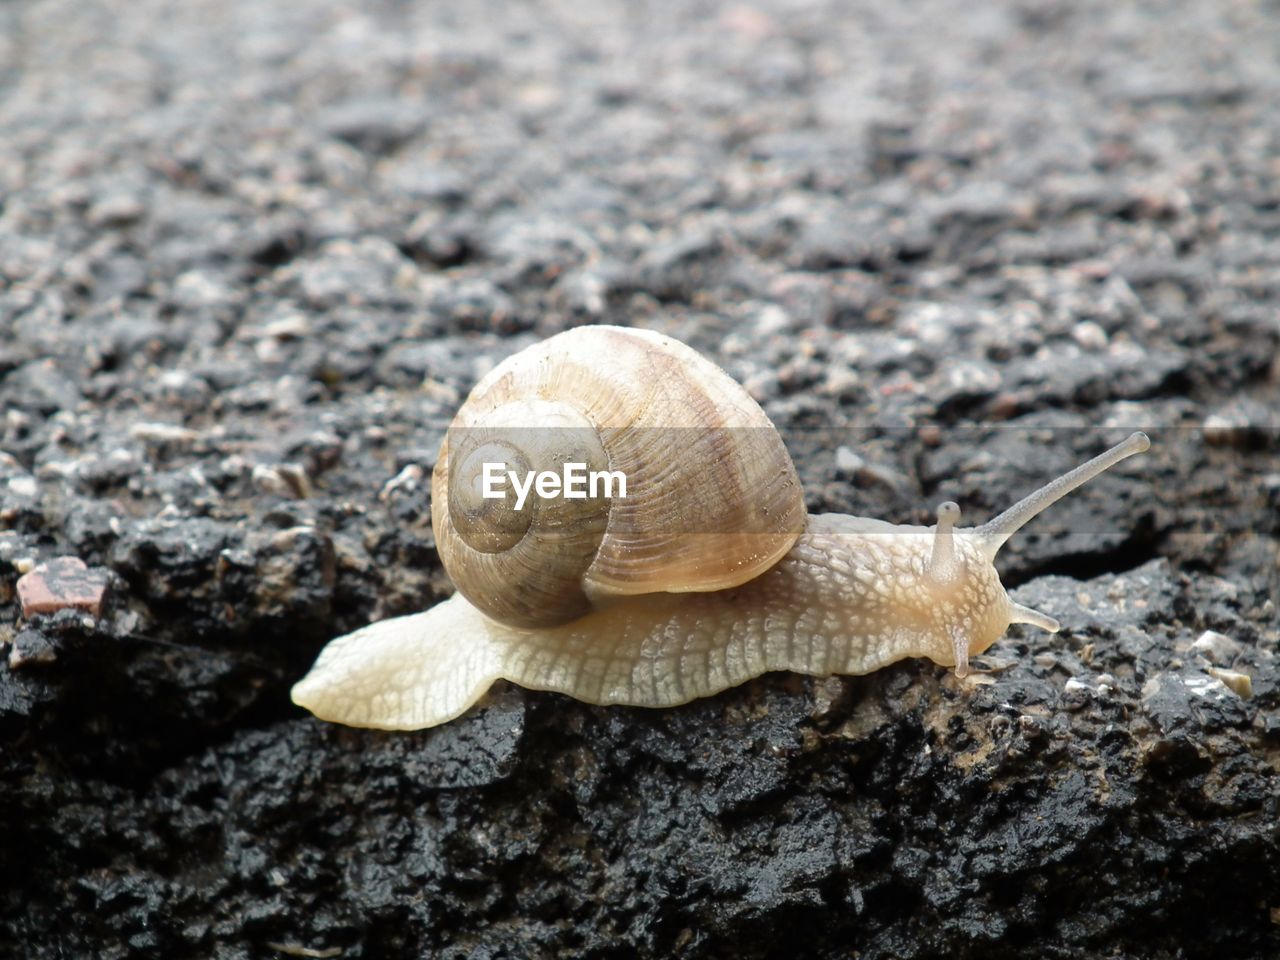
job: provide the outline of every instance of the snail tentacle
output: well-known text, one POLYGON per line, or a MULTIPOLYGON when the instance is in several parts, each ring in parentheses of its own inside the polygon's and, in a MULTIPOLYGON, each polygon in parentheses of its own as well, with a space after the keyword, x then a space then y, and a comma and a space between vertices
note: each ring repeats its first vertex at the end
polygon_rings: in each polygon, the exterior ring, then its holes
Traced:
POLYGON ((1061 498, 1124 459, 1150 449, 1150 440, 1144 432, 1135 432, 1123 441, 1037 490, 972 532, 981 539, 984 551, 992 561, 1000 549, 1013 533, 1061 498))

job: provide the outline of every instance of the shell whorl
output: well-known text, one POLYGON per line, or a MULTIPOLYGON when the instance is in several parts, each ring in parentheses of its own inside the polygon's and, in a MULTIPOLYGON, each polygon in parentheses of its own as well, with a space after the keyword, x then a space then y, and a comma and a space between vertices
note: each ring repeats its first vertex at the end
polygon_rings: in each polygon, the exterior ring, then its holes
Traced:
POLYGON ((762 573, 787 552, 805 527, 803 496, 793 464, 767 416, 738 384, 712 363, 678 341, 647 331, 594 325, 568 331, 514 355, 481 380, 459 412, 444 441, 433 477, 433 523, 443 563, 460 592, 489 617, 512 626, 547 626, 569 622, 616 597, 659 592, 705 592, 736 586, 762 573), (519 471, 558 470, 565 462, 584 462, 589 470, 621 471, 627 479, 627 498, 534 498, 516 512, 508 501, 482 499, 477 493, 479 465, 492 455, 519 471))

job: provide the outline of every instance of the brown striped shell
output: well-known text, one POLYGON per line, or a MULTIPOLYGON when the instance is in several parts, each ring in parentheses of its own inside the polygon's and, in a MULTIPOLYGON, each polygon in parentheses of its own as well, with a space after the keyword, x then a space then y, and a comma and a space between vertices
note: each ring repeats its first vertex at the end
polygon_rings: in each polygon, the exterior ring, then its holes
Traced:
POLYGON ((765 412, 720 368, 680 342, 650 331, 590 325, 565 332, 509 357, 480 381, 457 414, 442 445, 432 481, 432 520, 442 562, 460 592, 485 615, 511 626, 534 627, 565 624, 619 597, 661 592, 709 592, 737 586, 759 576, 790 550, 806 524, 803 494, 792 462, 765 412), (514 510, 514 496, 498 500, 480 497, 485 462, 499 462, 523 476, 526 471, 560 471, 565 462, 583 463, 592 471, 622 471, 627 481, 627 497, 529 497, 522 510, 514 510))

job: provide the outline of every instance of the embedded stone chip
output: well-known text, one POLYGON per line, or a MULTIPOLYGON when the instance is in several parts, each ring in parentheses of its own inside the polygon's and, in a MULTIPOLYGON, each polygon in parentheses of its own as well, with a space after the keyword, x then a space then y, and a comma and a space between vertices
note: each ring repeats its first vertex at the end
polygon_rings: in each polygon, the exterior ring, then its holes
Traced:
POLYGON ((88 568, 80 558, 65 556, 37 564, 32 570, 19 578, 16 585, 23 616, 28 618, 34 615, 52 613, 69 608, 80 609, 98 618, 101 614, 107 590, 107 573, 100 568, 88 568))

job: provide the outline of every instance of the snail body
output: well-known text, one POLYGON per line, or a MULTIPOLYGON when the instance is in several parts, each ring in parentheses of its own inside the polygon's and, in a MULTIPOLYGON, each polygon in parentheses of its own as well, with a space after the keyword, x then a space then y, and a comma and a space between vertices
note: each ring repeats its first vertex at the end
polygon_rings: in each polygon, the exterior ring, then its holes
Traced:
MULTIPOLYGON (((644 510, 633 505, 629 520, 588 503, 581 529, 551 506, 551 532, 540 534, 543 547, 558 547, 566 537, 585 588, 544 616, 537 610, 544 587, 503 589, 510 572, 488 575, 427 611, 375 623, 331 642, 293 692, 293 700, 327 721, 387 729, 417 729, 442 723, 468 710, 500 678, 528 688, 561 692, 590 703, 671 706, 721 691, 768 671, 784 670, 813 675, 865 674, 907 657, 926 657, 965 676, 970 657, 982 652, 1016 622, 1056 631, 1056 620, 1010 600, 993 566, 996 553, 1012 533, 1056 500, 1119 461, 1150 446, 1140 432, 1042 488, 981 527, 956 529, 961 510, 953 502, 940 505, 935 526, 904 526, 839 513, 806 517, 792 466, 777 459, 760 423, 765 414, 716 367, 670 338, 617 328, 587 327, 561 334, 506 361, 475 388, 485 412, 512 402, 507 392, 492 403, 492 388, 531 377, 536 404, 553 403, 574 361, 607 369, 608 354, 633 349, 642 374, 696 356, 696 381, 712 381, 709 392, 674 395, 653 380, 647 399, 653 418, 611 410, 608 431, 679 420, 692 439, 716 408, 688 398, 727 392, 732 433, 710 430, 698 452, 724 449, 730 438, 749 437, 749 465, 724 468, 715 476, 734 478, 726 506, 707 491, 679 491, 691 498, 646 535, 644 510), (732 498, 751 494, 747 476, 763 486, 768 509, 734 509, 732 498), (707 527, 678 536, 708 504, 727 511, 707 527), (503 623, 503 592, 517 597, 503 623), (663 550, 680 559, 664 575, 663 550), (638 570, 644 586, 632 590, 628 570, 638 570), (723 556, 731 546, 744 554, 723 556), (622 538, 610 544, 610 528, 622 538)), ((489 432, 488 412, 476 415, 467 402, 457 421, 477 436, 447 438, 433 483, 433 521, 440 537, 464 513, 451 491, 450 455, 466 445, 492 450, 513 435, 489 432)), ((462 573, 497 550, 481 538, 480 558, 463 551, 462 573)), ((499 540, 511 540, 512 518, 498 517, 499 540)), ((445 543, 440 539, 446 569, 458 580, 445 543)), ((537 562, 525 558, 515 568, 537 571, 537 562)), ((574 427, 573 456, 581 452, 577 420, 574 427)), ((659 437, 640 428, 641 446, 659 437)), ((687 472, 676 484, 683 489, 694 481, 687 472)), ((543 582, 564 580, 558 569, 543 582)))

